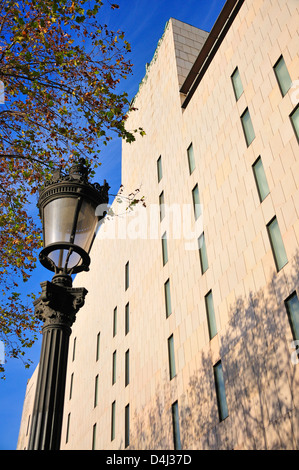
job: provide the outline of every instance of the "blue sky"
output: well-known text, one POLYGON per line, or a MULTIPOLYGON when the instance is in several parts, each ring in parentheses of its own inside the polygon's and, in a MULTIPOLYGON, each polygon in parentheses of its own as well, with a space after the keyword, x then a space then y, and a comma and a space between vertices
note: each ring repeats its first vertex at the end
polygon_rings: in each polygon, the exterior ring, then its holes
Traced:
MULTIPOLYGON (((133 65, 133 75, 122 83, 122 87, 128 94, 130 100, 137 93, 139 84, 145 75, 145 64, 151 62, 158 42, 163 34, 166 23, 172 17, 207 31, 210 31, 226 0, 150 0, 116 0, 121 8, 113 11, 105 7, 103 21, 112 30, 120 29, 124 31, 126 39, 131 45, 132 51, 130 58, 133 65)), ((41 340, 38 340, 30 351, 29 357, 34 363, 29 370, 24 368, 23 364, 17 360, 10 360, 6 365, 6 380, 0 380, 0 450, 16 450, 18 436, 27 381, 31 376, 39 360, 41 340)), ((121 183, 121 139, 115 138, 102 152, 102 164, 98 173, 97 181, 102 182, 105 177, 111 187, 110 193, 116 194, 121 183)), ((51 273, 41 266, 37 266, 36 271, 24 287, 27 292, 39 293, 41 281, 51 280, 51 273)), ((36 211, 35 205, 31 211, 36 211)))

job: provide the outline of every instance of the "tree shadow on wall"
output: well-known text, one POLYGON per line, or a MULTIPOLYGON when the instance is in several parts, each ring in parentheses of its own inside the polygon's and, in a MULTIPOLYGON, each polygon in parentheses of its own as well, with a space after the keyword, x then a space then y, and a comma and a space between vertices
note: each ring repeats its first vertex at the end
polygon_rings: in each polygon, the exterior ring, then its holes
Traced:
POLYGON ((171 387, 168 380, 169 374, 165 371, 165 377, 163 381, 163 390, 161 385, 158 385, 154 399, 149 406, 147 405, 143 408, 141 413, 135 412, 132 425, 130 432, 130 449, 141 450, 158 450, 173 449, 172 419, 171 412, 169 414, 169 407, 171 391, 171 387))
MULTIPOLYGON (((223 371, 228 410, 228 417, 221 422, 219 418, 213 368, 213 355, 208 343, 196 356, 198 366, 196 372, 190 378, 188 386, 182 395, 178 397, 182 449, 204 449, 292 450, 299 449, 299 401, 298 397, 299 375, 299 362, 284 301, 295 289, 299 294, 299 251, 285 271, 273 274, 271 281, 266 287, 255 293, 251 292, 247 298, 238 298, 231 307, 229 321, 218 334, 219 350, 223 371)), ((171 410, 170 404, 173 400, 175 382, 166 378, 156 390, 155 405, 143 409, 141 413, 136 412, 132 421, 130 445, 130 449, 173 449, 173 434, 171 410)))

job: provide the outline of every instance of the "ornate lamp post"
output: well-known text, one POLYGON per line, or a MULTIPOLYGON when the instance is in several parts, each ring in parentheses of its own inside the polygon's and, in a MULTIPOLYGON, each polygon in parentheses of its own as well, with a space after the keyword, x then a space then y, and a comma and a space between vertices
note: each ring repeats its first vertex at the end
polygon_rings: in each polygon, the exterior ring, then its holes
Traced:
POLYGON ((72 166, 69 175, 63 177, 59 171, 55 172, 52 178, 41 191, 38 203, 43 225, 43 237, 44 247, 39 256, 41 264, 55 273, 52 282, 48 281, 41 283, 42 291, 40 298, 34 302, 36 316, 44 322, 42 329, 43 336, 31 428, 28 450, 58 450, 60 446, 69 340, 72 325, 79 309, 83 306, 87 292, 86 288, 73 288, 71 274, 89 270, 90 259, 89 254, 95 235, 97 225, 104 215, 99 217, 95 215, 97 206, 108 203, 108 194, 109 186, 104 180, 104 185, 92 184, 88 181, 87 170, 84 164, 84 159, 72 166))

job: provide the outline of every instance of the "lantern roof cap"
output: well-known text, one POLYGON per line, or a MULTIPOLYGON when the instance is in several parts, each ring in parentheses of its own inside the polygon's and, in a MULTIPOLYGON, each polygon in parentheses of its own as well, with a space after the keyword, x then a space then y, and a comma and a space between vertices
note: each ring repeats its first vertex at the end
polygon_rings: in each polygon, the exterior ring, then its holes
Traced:
POLYGON ((92 183, 88 180, 89 170, 83 157, 78 160, 73 162, 68 174, 62 172, 61 168, 55 169, 52 176, 39 191, 39 200, 37 205, 39 209, 51 200, 64 193, 68 195, 82 193, 88 198, 92 199, 97 205, 102 204, 107 204, 109 200, 108 190, 111 188, 105 179, 103 186, 98 183, 92 183))

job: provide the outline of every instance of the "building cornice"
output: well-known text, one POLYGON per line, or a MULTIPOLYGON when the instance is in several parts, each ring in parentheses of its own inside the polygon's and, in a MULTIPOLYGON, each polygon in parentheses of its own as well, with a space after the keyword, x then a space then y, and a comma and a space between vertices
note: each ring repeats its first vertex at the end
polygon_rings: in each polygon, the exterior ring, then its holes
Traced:
POLYGON ((245 0, 227 0, 224 6, 200 52, 182 86, 179 92, 186 96, 182 104, 182 109, 186 108, 194 93, 210 64, 232 24, 240 9, 245 0))

